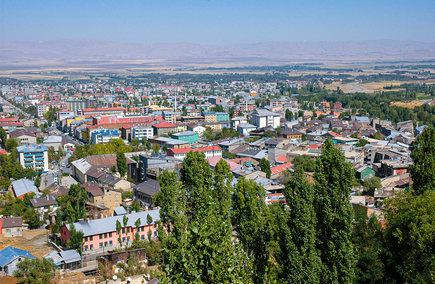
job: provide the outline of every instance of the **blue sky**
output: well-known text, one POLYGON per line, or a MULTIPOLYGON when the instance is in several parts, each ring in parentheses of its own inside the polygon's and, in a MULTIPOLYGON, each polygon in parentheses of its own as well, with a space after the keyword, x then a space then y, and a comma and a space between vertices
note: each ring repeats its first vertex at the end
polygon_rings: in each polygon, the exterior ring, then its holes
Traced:
POLYGON ((24 41, 70 39, 89 39, 127 42, 150 43, 160 42, 169 43, 183 42, 203 44, 228 44, 269 42, 273 41, 286 42, 313 41, 396 40, 411 40, 429 42, 435 42, 435 0, 396 0, 392 1, 382 0, 337 1, 333 0, 313 1, 309 0, 291 1, 271 0, 267 1, 247 0, 207 0, 188 1, 148 0, 137 1, 131 0, 118 1, 110 0, 75 0, 71 1, 61 0, 50 1, 38 0, 27 1, 13 0, 0 0, 0 41, 24 41))

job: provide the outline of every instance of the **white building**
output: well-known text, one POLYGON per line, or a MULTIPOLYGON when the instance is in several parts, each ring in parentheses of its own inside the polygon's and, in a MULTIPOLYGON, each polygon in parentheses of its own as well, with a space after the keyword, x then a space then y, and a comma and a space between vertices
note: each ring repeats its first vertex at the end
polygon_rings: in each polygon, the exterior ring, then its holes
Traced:
POLYGON ((266 110, 260 109, 256 109, 258 110, 254 110, 252 114, 251 113, 250 123, 256 126, 258 127, 256 128, 261 128, 265 127, 270 126, 276 129, 280 124, 280 115, 276 113, 266 110))
POLYGON ((241 134, 247 136, 249 136, 249 133, 252 131, 257 129, 258 128, 254 125, 246 123, 242 123, 244 124, 239 124, 237 127, 237 131, 241 134))
POLYGON ((188 124, 187 128, 189 131, 193 131, 199 134, 197 135, 200 137, 202 137, 203 136, 205 131, 206 131, 206 127, 199 125, 195 125, 194 127, 190 127, 188 124))
POLYGON ((167 156, 170 156, 176 158, 180 160, 183 160, 190 151, 197 151, 205 154, 206 159, 213 157, 222 157, 222 149, 218 146, 206 146, 208 147, 196 148, 189 148, 171 149, 167 149, 167 156))
POLYGON ((40 103, 36 105, 36 110, 38 118, 39 117, 43 117, 46 112, 48 111, 48 107, 47 105, 43 103, 40 103))
POLYGON ((40 144, 38 145, 32 144, 30 145, 26 145, 17 147, 19 158, 20 164, 25 168, 32 168, 36 170, 48 171, 48 148, 45 146, 40 144))
POLYGON ((153 136, 153 128, 149 126, 134 126, 132 127, 131 128, 131 139, 136 139, 140 141, 145 137, 147 139, 154 137, 153 136))

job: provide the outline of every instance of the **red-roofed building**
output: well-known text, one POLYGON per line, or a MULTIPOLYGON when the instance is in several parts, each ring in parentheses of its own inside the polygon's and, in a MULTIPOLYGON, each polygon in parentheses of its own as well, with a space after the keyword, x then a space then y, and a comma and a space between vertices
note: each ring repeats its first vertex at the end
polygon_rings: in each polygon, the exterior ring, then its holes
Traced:
POLYGON ((250 157, 246 157, 248 158, 241 158, 231 159, 230 161, 234 162, 235 163, 239 164, 243 166, 256 166, 260 163, 258 161, 250 157))
POLYGON ((213 157, 222 157, 222 149, 218 146, 206 146, 208 147, 194 148, 190 148, 171 149, 167 149, 167 156, 169 156, 174 157, 178 159, 183 160, 190 151, 205 153, 206 159, 213 157))
MULTIPOLYGON (((217 157, 212 157, 207 159, 207 160, 212 168, 214 168, 218 162, 223 158, 221 157, 215 156, 217 157)), ((236 169, 244 166, 235 163, 229 160, 223 159, 229 164, 231 172, 232 171, 236 169)))
POLYGON ((0 124, 12 122, 18 122, 19 120, 19 118, 18 117, 15 117, 11 118, 0 118, 0 124))
POLYGON ((95 115, 114 114, 123 114, 125 109, 122 107, 115 107, 111 108, 98 108, 96 109, 92 108, 88 108, 82 109, 82 115, 95 115))
POLYGON ((109 115, 105 116, 93 117, 93 125, 100 125, 118 123, 136 123, 134 124, 143 123, 147 123, 154 122, 155 118, 152 116, 132 116, 120 117, 113 115, 109 115))
POLYGON ((278 164, 282 164, 287 163, 287 156, 285 155, 281 155, 276 158, 276 163, 278 164))
POLYGON ((7 153, 5 149, 0 149, 0 154, 3 155, 7 155, 7 153))
POLYGON ((267 195, 266 200, 265 199, 266 204, 269 204, 277 202, 282 202, 286 203, 286 200, 284 195, 282 194, 284 193, 274 193, 276 194, 271 194, 267 195))
POLYGON ((162 121, 164 122, 162 122, 158 124, 155 124, 151 127, 153 127, 154 135, 156 136, 167 135, 170 133, 176 133, 177 131, 178 126, 174 124, 166 122, 162 121))
POLYGON ((283 172, 288 170, 291 169, 292 165, 291 163, 284 163, 286 164, 279 165, 271 168, 271 179, 275 179, 279 177, 282 173, 283 172))

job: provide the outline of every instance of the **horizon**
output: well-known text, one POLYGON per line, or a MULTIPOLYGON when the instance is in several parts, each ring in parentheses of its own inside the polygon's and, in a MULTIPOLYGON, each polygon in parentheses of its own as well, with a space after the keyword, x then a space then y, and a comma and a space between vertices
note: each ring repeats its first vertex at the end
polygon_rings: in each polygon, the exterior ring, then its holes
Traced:
POLYGON ((187 43, 203 45, 225 45, 279 42, 288 43, 367 41, 386 41, 391 40, 435 43, 434 25, 435 1, 424 0, 416 1, 363 1, 359 2, 347 1, 304 1, 306 2, 276 0, 267 2, 242 0, 238 1, 144 1, 88 1, 80 0, 69 2, 48 0, 37 2, 25 0, 21 1, 0 1, 0 42, 72 40, 93 40, 143 44, 164 43, 187 43))

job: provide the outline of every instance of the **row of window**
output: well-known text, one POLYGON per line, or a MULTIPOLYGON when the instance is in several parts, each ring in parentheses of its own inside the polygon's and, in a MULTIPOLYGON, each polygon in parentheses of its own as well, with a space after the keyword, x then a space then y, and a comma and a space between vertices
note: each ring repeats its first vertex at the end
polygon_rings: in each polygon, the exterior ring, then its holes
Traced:
MULTIPOLYGON (((111 239, 110 241, 100 242, 99 244, 99 248, 107 247, 109 246, 113 246, 113 242, 111 239)), ((86 245, 84 248, 85 251, 91 250, 95 249, 94 248, 93 244, 89 245, 86 245)), ((127 238, 125 237, 122 238, 122 242, 130 242, 131 240, 129 236, 127 238)), ((158 235, 158 233, 156 232, 154 232, 154 236, 157 237, 158 235)), ((143 240, 145 240, 145 235, 142 235, 141 238, 143 240)), ((119 242, 118 240, 118 244, 120 244, 119 242)), ((91 239, 92 241, 92 236, 91 239)))

